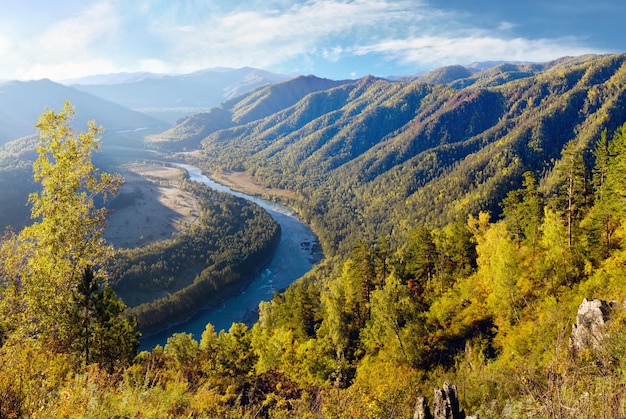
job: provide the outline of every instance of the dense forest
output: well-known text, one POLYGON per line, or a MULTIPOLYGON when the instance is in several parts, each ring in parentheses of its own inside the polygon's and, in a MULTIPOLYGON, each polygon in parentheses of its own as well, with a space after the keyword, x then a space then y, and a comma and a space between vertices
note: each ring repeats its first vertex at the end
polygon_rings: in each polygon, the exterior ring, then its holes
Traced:
POLYGON ((35 189, 32 174, 32 162, 37 158, 34 149, 36 142, 36 138, 23 138, 23 139, 10 142, 6 144, 0 145, 0 187, 3 192, 3 198, 0 202, 0 220, 2 220, 2 228, 9 226, 18 229, 24 227, 29 221, 28 212, 24 210, 28 195, 27 191, 31 191, 35 189), (19 202, 22 205, 15 205, 19 202))
MULTIPOLYGON (((202 157, 195 163, 209 170, 245 170, 263 185, 294 190, 301 198, 291 203, 315 229, 327 255, 346 254, 358 237, 372 242, 386 234, 398 246, 413 226, 420 224, 441 228, 459 216, 488 209, 496 218, 500 213, 499 203, 511 189, 520 187, 524 172, 531 171, 540 179, 548 176, 563 147, 570 141, 587 154, 602 131, 612 132, 623 123, 626 103, 624 55, 567 58, 544 64, 513 65, 505 64, 451 81, 452 76, 467 75, 443 69, 413 81, 394 82, 370 77, 302 95, 302 99, 271 114, 254 119, 245 112, 265 108, 263 98, 273 96, 252 93, 219 108, 220 115, 235 126, 225 129, 214 129, 212 113, 192 116, 167 132, 201 143, 202 157), (250 105, 250 97, 259 97, 261 102, 250 105), (447 80, 446 84, 425 83, 440 79, 447 80)), ((309 85, 302 77, 279 85, 301 92, 301 84, 309 85)), ((547 181, 546 188, 551 190, 553 181, 547 181)))
MULTIPOLYGON (((298 197, 289 202, 314 226, 328 257, 290 287, 259 307, 259 321, 250 328, 240 323, 218 334, 210 324, 197 341, 190 334, 175 334, 163 345, 133 357, 136 346, 130 338, 133 320, 116 311, 112 294, 90 287, 90 270, 78 270, 74 276, 56 275, 50 286, 40 278, 49 251, 69 270, 77 256, 55 242, 73 238, 43 219, 17 235, 7 233, 2 242, 0 416, 171 417, 412 417, 420 396, 432 397, 433 389, 447 382, 456 386, 462 411, 481 417, 621 417, 626 415, 625 379, 626 347, 621 337, 626 331, 625 297, 626 159, 626 55, 569 58, 545 64, 505 65, 471 74, 448 68, 416 80, 388 81, 370 77, 314 91, 293 90, 303 97, 263 116, 245 118, 246 109, 264 109, 261 102, 243 108, 230 101, 216 111, 184 120, 173 132, 190 134, 180 146, 202 145, 195 158, 209 170, 245 170, 261 184, 293 190, 298 197), (603 330, 587 345, 573 345, 571 338, 578 306, 587 298, 607 301, 603 330), (123 353, 105 352, 99 334, 126 341, 123 353), (51 299, 55 289, 65 290, 71 305, 48 305, 37 289, 51 299), (79 317, 90 301, 116 323, 108 324, 98 317, 79 317), (228 121, 226 126, 201 127, 215 112, 228 121), (72 341, 93 344, 75 347, 67 344, 72 341), (27 251, 14 258, 16 245, 27 251)), ((31 198, 35 209, 48 209, 45 183, 40 198, 31 198)), ((99 266, 94 253, 86 252, 80 263, 99 266)), ((115 186, 114 176, 89 185, 115 186)), ((87 211, 87 219, 100 220, 100 213, 87 211)))
POLYGON ((180 187, 193 193, 200 198, 201 213, 199 219, 184 233, 170 240, 160 241, 141 247, 118 250, 112 262, 111 271, 118 273, 113 280, 113 287, 128 305, 134 306, 130 312, 137 320, 138 329, 145 334, 163 329, 169 324, 185 320, 199 310, 219 306, 226 295, 238 292, 270 258, 280 237, 280 227, 268 214, 255 204, 225 193, 217 192, 202 184, 186 181, 180 187), (160 290, 164 297, 137 304, 131 304, 147 290, 151 294, 160 290))

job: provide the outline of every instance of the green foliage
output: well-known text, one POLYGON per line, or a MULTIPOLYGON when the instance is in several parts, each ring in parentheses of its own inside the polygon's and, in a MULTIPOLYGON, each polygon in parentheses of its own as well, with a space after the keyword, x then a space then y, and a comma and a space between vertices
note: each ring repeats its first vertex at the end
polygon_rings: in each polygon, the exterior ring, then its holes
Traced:
POLYGON ((139 344, 139 333, 135 331, 136 323, 135 318, 129 318, 125 316, 126 307, 108 285, 101 286, 94 276, 92 271, 88 266, 83 273, 82 280, 78 285, 67 308, 69 320, 67 327, 63 332, 63 339, 74 354, 85 364, 97 363, 111 371, 116 367, 128 365, 136 354, 139 344))
POLYGON ((105 210, 94 205, 94 197, 99 195, 105 198, 116 190, 121 181, 120 176, 98 173, 91 161, 92 152, 98 148, 98 136, 102 131, 93 121, 89 123, 87 132, 75 134, 70 124, 75 110, 66 102, 62 112, 48 111, 41 116, 36 126, 40 132, 38 157, 33 166, 35 180, 41 184, 41 191, 30 195, 34 223, 17 234, 9 232, 3 236, 0 245, 0 302, 2 339, 0 349, 1 377, 12 377, 12 381, 0 380, 0 397, 3 416, 28 416, 50 397, 54 396, 72 367, 77 368, 96 362, 111 371, 118 366, 125 366, 135 356, 139 338, 134 329, 134 321, 124 317, 125 306, 106 284, 107 276, 103 267, 113 252, 102 238, 105 221, 105 210))
POLYGON ((176 333, 169 338, 164 348, 164 353, 172 357, 173 358, 178 369, 188 366, 197 358, 199 347, 198 342, 194 340, 191 334, 183 333, 176 333))
MULTIPOLYGON (((411 289, 394 275, 390 275, 383 287, 372 292, 371 301, 371 317, 367 329, 364 333, 368 353, 376 354, 378 348, 385 348, 384 352, 390 359, 413 364, 417 361, 410 358, 411 352, 406 338, 410 338, 405 327, 407 323, 419 321, 420 316, 419 309, 420 305, 416 303, 415 295, 418 291, 411 289)), ((413 334, 416 330, 410 330, 413 334)))
MULTIPOLYGON (((93 365, 70 375, 72 364, 65 355, 41 350, 40 340, 10 341, 15 325, 5 317, 0 320, 6 343, 1 349, 0 391, 3 413, 23 415, 82 416, 311 417, 411 417, 417 395, 428 395, 445 380, 460 388, 461 408, 484 417, 618 417, 624 415, 624 314, 619 303, 606 324, 601 345, 574 356, 567 346, 572 322, 582 297, 623 301, 625 264, 623 193, 625 55, 569 59, 544 65, 510 65, 454 81, 451 86, 396 83, 368 78, 311 94, 277 114, 213 133, 204 140, 207 165, 245 169, 268 185, 292 188, 302 200, 293 203, 316 228, 331 256, 300 281, 259 307, 259 322, 250 329, 240 323, 219 334, 209 324, 198 343, 186 334, 172 336, 166 345, 138 355, 134 364, 112 374, 93 365), (14 372, 22 387, 15 391, 4 373, 14 372), (37 374, 24 361, 36 353, 37 374)), ((152 260, 148 250, 144 259, 152 272, 177 272, 152 260)), ((14 285, 5 280, 3 308, 18 301, 9 291, 14 285)), ((18 249, 17 237, 8 233, 2 242, 6 249, 18 249)), ((245 103, 258 112, 263 101, 245 103)), ((199 249, 206 244, 200 236, 193 236, 199 249)), ((224 204, 220 216, 236 211, 224 204)), ((241 119, 249 115, 240 101, 241 119)))
POLYGON ((523 242, 531 247, 532 251, 535 251, 539 239, 540 227, 543 216, 543 204, 544 200, 537 188, 537 181, 535 175, 531 172, 524 172, 523 188, 509 192, 506 197, 502 202, 503 213, 509 233, 513 235, 519 248, 523 242))
POLYGON ((115 287, 128 302, 133 305, 132 313, 137 317, 138 329, 144 332, 152 332, 173 321, 184 320, 198 310, 212 305, 217 306, 224 297, 240 289, 242 284, 249 280, 268 261, 280 237, 280 226, 264 211, 258 206, 227 194, 218 192, 196 182, 184 182, 181 187, 193 193, 200 198, 201 216, 188 231, 170 240, 161 241, 139 248, 119 250, 111 269, 118 273, 115 287), (158 297, 146 301, 138 298, 145 295, 158 297), (166 290, 168 297, 161 297, 166 290))
POLYGON ((103 131, 93 121, 89 123, 88 132, 75 134, 69 125, 75 112, 67 101, 62 112, 49 111, 41 115, 37 127, 40 132, 39 155, 33 166, 35 180, 43 185, 40 192, 31 194, 29 200, 32 204, 32 218, 36 220, 31 226, 25 228, 16 236, 8 236, 2 244, 3 277, 5 281, 4 294, 11 297, 2 299, 7 305, 4 309, 14 322, 14 327, 24 335, 35 333, 52 340, 51 345, 64 344, 58 335, 68 327, 67 304, 81 283, 85 269, 93 267, 96 279, 106 279, 105 273, 101 268, 112 254, 112 248, 104 242, 102 237, 105 220, 105 210, 94 206, 94 196, 99 195, 107 196, 114 192, 121 181, 120 177, 97 172, 91 161, 92 152, 98 148, 98 134, 103 131))
POLYGON ((33 166, 35 180, 43 185, 40 192, 31 194, 29 200, 32 205, 32 218, 36 220, 32 225, 25 228, 15 237, 9 238, 2 244, 3 276, 8 283, 4 291, 13 295, 11 314, 24 334, 39 333, 55 342, 57 333, 64 327, 65 313, 64 308, 81 280, 84 268, 94 266, 97 279, 105 279, 105 273, 100 269, 112 254, 112 248, 104 243, 102 236, 105 222, 105 209, 96 208, 93 200, 96 195, 106 196, 114 192, 121 181, 120 177, 97 172, 91 161, 92 151, 98 148, 98 134, 103 131, 93 121, 89 123, 88 132, 75 134, 69 125, 75 112, 68 102, 60 113, 49 111, 42 114, 37 126, 40 132, 40 141, 38 147, 38 157, 33 166))

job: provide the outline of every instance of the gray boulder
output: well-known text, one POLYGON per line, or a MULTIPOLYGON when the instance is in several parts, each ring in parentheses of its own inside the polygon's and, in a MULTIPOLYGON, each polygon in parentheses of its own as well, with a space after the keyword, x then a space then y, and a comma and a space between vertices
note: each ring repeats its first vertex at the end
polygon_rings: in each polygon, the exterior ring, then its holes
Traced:
POLYGON ((450 384, 445 381, 442 389, 436 388, 434 392, 433 409, 433 419, 456 419, 465 417, 466 416, 459 411, 459 404, 457 390, 456 386, 450 384))
POLYGON ((433 418, 430 412, 427 399, 423 396, 419 396, 416 402, 414 415, 412 419, 431 419, 433 418))
POLYGON ((572 331, 570 337, 570 348, 575 355, 586 349, 596 350, 604 337, 603 331, 605 323, 610 319, 611 312, 615 303, 597 299, 589 300, 585 298, 578 309, 576 323, 572 327, 572 331))

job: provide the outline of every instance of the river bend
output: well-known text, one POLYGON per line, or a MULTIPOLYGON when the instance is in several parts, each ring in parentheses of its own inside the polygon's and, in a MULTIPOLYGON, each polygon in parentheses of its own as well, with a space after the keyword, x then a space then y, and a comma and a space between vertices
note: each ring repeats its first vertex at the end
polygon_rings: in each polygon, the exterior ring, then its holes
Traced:
POLYGON ((225 299, 220 308, 211 310, 202 311, 189 321, 172 327, 162 332, 151 335, 141 339, 140 350, 145 350, 157 345, 164 345, 169 337, 174 333, 192 333, 196 341, 200 339, 207 323, 212 323, 217 331, 228 330, 233 322, 243 322, 250 325, 257 319, 256 310, 260 302, 270 300, 273 296, 274 292, 284 290, 294 281, 309 271, 321 256, 319 249, 317 238, 308 226, 300 221, 293 210, 280 204, 238 192, 215 182, 203 175, 200 169, 190 165, 176 164, 188 172, 191 180, 201 182, 214 189, 250 200, 265 209, 281 226, 281 237, 271 261, 238 295, 225 299))

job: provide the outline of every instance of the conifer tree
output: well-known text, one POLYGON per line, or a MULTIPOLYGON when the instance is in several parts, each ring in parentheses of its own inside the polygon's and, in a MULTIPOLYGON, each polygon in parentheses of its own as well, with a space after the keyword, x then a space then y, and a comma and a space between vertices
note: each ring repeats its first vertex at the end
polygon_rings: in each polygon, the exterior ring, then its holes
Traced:
POLYGON ((81 360, 83 364, 98 363, 111 372, 115 366, 128 364, 136 354, 139 343, 139 333, 135 330, 136 322, 134 318, 129 318, 124 315, 126 307, 109 286, 101 283, 95 278, 91 267, 86 267, 81 280, 74 292, 71 304, 67 307, 68 311, 68 319, 67 326, 63 331, 65 343, 75 357, 81 360))
POLYGON ((543 205, 542 198, 537 188, 537 181, 534 173, 528 171, 523 174, 524 178, 522 188, 509 192, 502 203, 503 211, 507 228, 514 238, 518 248, 521 248, 522 242, 527 241, 531 248, 534 255, 538 238, 543 209, 543 205))
POLYGON ((610 141, 607 137, 607 131, 603 131, 594 151, 595 165, 593 170, 594 204, 582 224, 586 230, 589 255, 596 262, 607 258, 613 250, 619 247, 620 241, 618 232, 626 216, 623 203, 624 196, 626 196, 626 189, 624 180, 626 176, 626 124, 617 130, 610 141))
POLYGON ((568 245, 570 249, 574 246, 575 236, 576 221, 580 219, 581 212, 585 206, 587 189, 586 178, 586 169, 582 153, 574 141, 567 143, 562 152, 561 164, 557 169, 563 180, 562 192, 562 196, 566 201, 565 205, 566 207, 565 213, 568 236, 568 245))

